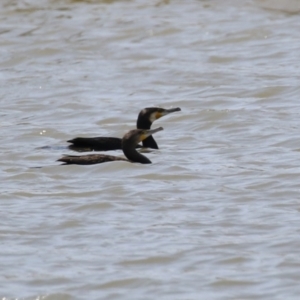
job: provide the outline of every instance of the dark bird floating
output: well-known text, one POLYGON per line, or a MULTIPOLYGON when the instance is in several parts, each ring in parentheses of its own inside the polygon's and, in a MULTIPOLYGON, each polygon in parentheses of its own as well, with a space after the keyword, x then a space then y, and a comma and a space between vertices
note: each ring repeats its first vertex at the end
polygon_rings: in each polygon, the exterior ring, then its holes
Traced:
POLYGON ((152 130, 148 130, 138 129, 132 130, 125 134, 121 141, 122 150, 127 159, 120 157, 102 154, 94 154, 77 156, 69 155, 64 156, 57 161, 63 162, 64 165, 69 164, 86 165, 95 164, 113 161, 126 161, 139 163, 144 164, 148 164, 152 162, 149 159, 140 153, 136 151, 136 146, 139 142, 143 141, 149 137, 153 134, 164 129, 164 128, 160 127, 152 130))
MULTIPOLYGON (((114 137, 96 137, 88 138, 82 137, 78 137, 71 140, 66 141, 72 144, 68 147, 72 150, 83 151, 92 151, 90 150, 99 151, 105 151, 122 149, 122 139, 114 137)), ((158 119, 164 116, 177 111, 181 111, 180 107, 170 109, 166 109, 155 107, 151 107, 149 108, 145 108, 139 112, 136 127, 137 125, 137 129, 150 129, 153 122, 158 119)), ((147 138, 142 141, 143 147, 158 149, 158 145, 151 135, 147 138)), ((141 145, 136 145, 137 148, 141 148, 141 145)))

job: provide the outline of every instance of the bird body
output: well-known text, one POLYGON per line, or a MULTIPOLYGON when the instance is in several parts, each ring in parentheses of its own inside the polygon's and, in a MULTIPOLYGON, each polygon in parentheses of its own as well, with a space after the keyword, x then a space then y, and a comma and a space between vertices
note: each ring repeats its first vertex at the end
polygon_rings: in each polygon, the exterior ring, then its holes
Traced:
POLYGON ((128 161, 127 159, 120 157, 110 155, 100 154, 90 154, 88 155, 84 155, 80 156, 74 155, 66 155, 56 161, 64 162, 62 163, 67 164, 87 165, 95 164, 113 161, 128 161))
MULTIPOLYGON (((113 150, 122 149, 122 140, 121 138, 113 137, 94 137, 88 138, 82 137, 78 137, 71 140, 66 141, 73 144, 68 147, 72 150, 83 151, 87 149, 89 152, 90 150, 97 151, 108 151, 113 150)), ((140 145, 137 146, 141 147, 140 145)))

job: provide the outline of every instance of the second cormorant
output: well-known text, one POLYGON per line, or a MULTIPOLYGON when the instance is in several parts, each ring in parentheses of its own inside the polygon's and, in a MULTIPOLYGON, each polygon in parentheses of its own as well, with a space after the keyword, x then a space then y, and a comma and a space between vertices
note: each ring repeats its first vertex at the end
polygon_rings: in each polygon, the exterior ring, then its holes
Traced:
MULTIPOLYGON (((78 137, 67 141, 73 145, 68 146, 71 150, 82 151, 105 151, 122 149, 122 139, 114 137, 96 137, 88 138, 82 137, 78 137)), ((153 122, 158 119, 164 116, 174 112, 181 111, 180 107, 170 109, 166 109, 155 107, 148 107, 150 108, 145 108, 139 113, 136 125, 138 129, 150 129, 153 122)), ((158 149, 158 145, 151 135, 147 138, 142 141, 143 147, 158 149)), ((137 148, 141 148, 141 145, 137 144, 137 148)))

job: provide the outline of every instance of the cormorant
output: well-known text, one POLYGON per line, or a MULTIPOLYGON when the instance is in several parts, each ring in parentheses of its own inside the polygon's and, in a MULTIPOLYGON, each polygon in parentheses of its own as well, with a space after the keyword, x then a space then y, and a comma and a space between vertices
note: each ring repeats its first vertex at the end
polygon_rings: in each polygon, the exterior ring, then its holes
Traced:
POLYGON ((95 164, 112 161, 121 161, 119 160, 126 161, 135 162, 145 164, 152 163, 149 159, 140 153, 136 151, 136 146, 139 142, 143 141, 153 134, 164 129, 164 128, 160 127, 152 130, 148 130, 138 129, 132 130, 125 134, 121 141, 122 149, 127 159, 120 157, 108 155, 100 154, 94 154, 77 156, 69 155, 64 156, 57 160, 65 164, 69 164, 86 165, 95 164))
MULTIPOLYGON (((71 140, 66 141, 73 144, 68 147, 72 150, 83 151, 92 151, 90 150, 99 151, 103 151, 123 149, 121 143, 122 139, 114 137, 96 137, 88 138, 82 137, 78 137, 71 140)), ((170 109, 166 109, 155 107, 148 107, 150 108, 145 108, 139 113, 136 125, 138 129, 150 129, 153 122, 158 119, 166 115, 177 111, 181 111, 180 107, 170 109)), ((143 141, 143 146, 149 148, 158 149, 158 145, 151 135, 143 141)), ((137 145, 136 148, 141 148, 141 145, 137 145)))

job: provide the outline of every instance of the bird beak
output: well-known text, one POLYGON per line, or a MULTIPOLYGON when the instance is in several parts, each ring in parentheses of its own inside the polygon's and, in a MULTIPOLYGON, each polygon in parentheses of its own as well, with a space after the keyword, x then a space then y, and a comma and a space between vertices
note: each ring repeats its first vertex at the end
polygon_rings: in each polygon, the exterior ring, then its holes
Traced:
POLYGON ((155 119, 158 119, 163 116, 167 115, 174 112, 181 111, 181 110, 178 106, 177 108, 165 109, 165 110, 161 112, 157 112, 155 117, 157 118, 155 119))
POLYGON ((159 128, 147 130, 144 130, 144 131, 140 138, 140 141, 142 141, 151 135, 159 131, 164 130, 162 129, 164 128, 160 127, 159 128))

